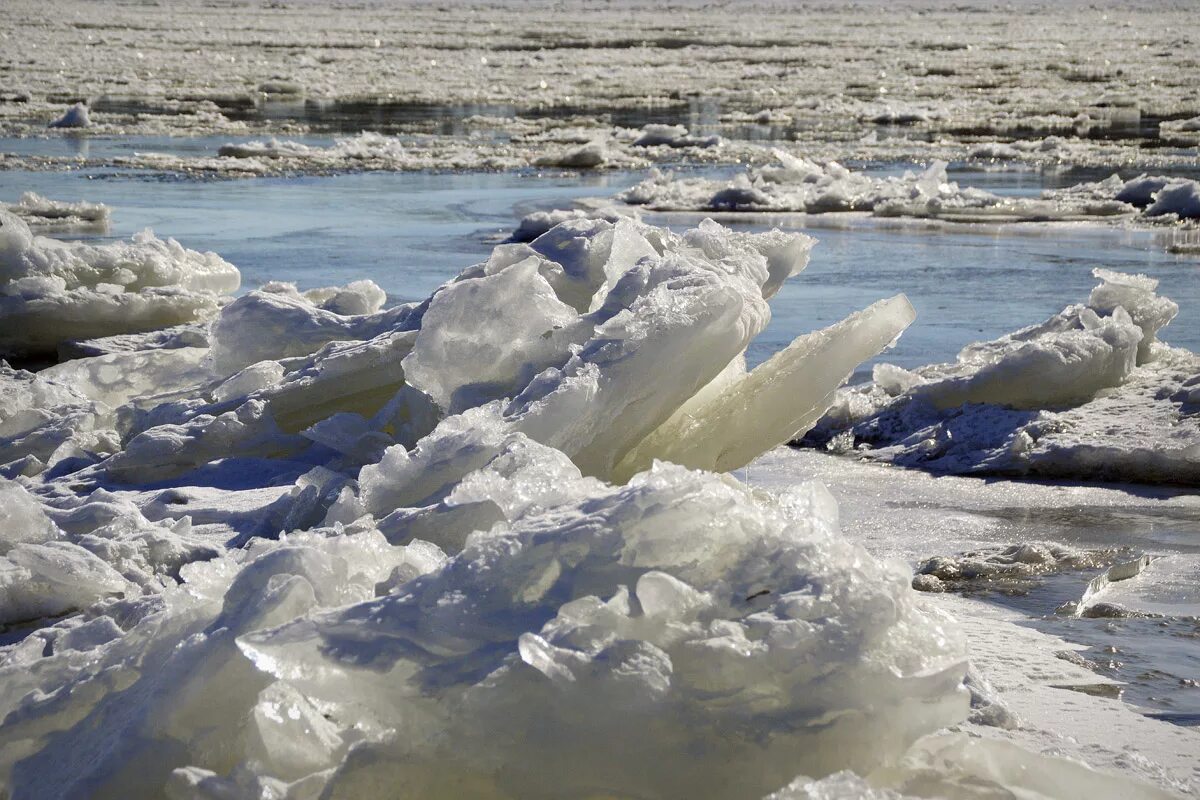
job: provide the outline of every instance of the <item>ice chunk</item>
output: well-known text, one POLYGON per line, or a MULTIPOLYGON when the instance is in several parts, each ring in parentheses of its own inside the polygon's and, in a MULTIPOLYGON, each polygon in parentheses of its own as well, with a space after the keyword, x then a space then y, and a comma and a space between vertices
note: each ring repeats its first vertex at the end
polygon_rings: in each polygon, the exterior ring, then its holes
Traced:
POLYGON ((559 209, 533 212, 523 217, 508 239, 513 242, 531 242, 563 222, 575 219, 601 219, 611 222, 615 222, 624 217, 639 218, 639 212, 635 209, 623 207, 604 206, 596 209, 559 209))
POLYGON ((135 236, 131 242, 97 245, 61 242, 33 236, 25 222, 5 211, 0 211, 0 353, 15 354, 53 353, 60 342, 164 327, 211 316, 219 306, 219 295, 236 289, 241 278, 235 267, 214 254, 187 250, 173 240, 160 241, 147 231, 135 236))
POLYGON ((15 546, 22 543, 40 543, 57 539, 59 534, 58 528, 46 515, 40 504, 33 499, 19 484, 0 478, 0 555, 5 554, 15 546))
POLYGON ((103 204, 85 202, 67 202, 51 200, 33 192, 24 192, 17 203, 4 204, 4 209, 20 217, 34 230, 41 232, 85 231, 107 232, 111 215, 111 209, 103 204))
POLYGON ((0 561, 0 625, 57 616, 80 609, 104 597, 123 594, 129 586, 123 577, 102 560, 81 547, 67 542, 51 542, 43 544, 22 543, 12 547, 0 561))
POLYGON ((844 766, 870 764, 904 743, 893 725, 935 726, 965 713, 960 645, 944 626, 911 602, 904 575, 892 573, 834 535, 830 519, 787 509, 820 508, 826 504, 765 505, 736 483, 670 466, 645 473, 623 489, 600 490, 575 503, 469 540, 465 552, 401 592, 332 614, 244 637, 241 644, 258 666, 320 701, 348 709, 367 696, 387 719, 429 720, 440 696, 463 699, 429 734, 358 750, 333 775, 330 792, 392 780, 438 790, 445 776, 471 775, 492 790, 526 798, 597 791, 619 796, 692 796, 713 793, 753 797, 787 781, 798 768, 822 775, 844 766), (627 759, 593 759, 592 748, 616 735, 633 740, 627 759), (509 763, 503 774, 479 771, 478 763, 509 763), (502 720, 511 737, 489 735, 502 720), (678 758, 679 753, 706 752, 704 759, 678 758), (547 780, 544 764, 554 764, 554 780, 547 780))
POLYGON ((70 107, 62 116, 50 123, 48 127, 53 128, 86 128, 91 126, 88 107, 85 103, 79 102, 70 107))
POLYGON ((608 159, 608 148, 606 142, 598 139, 558 153, 549 154, 538 158, 534 161, 534 165, 538 166, 589 169, 596 168, 604 165, 608 159))
POLYGON ((766 362, 710 398, 686 404, 627 455, 615 472, 618 479, 628 478, 658 458, 697 468, 724 471, 740 468, 764 452, 803 433, 823 415, 832 402, 834 393, 859 364, 892 343, 915 318, 915 311, 903 295, 879 303, 825 330, 802 336, 766 362))
POLYGON ((1132 320, 1142 331, 1143 335, 1138 347, 1137 364, 1143 364, 1152 359, 1157 332, 1171 321, 1178 312, 1178 305, 1169 298, 1158 296, 1155 292, 1159 282, 1144 275, 1132 275, 1099 268, 1093 270, 1093 275, 1102 281, 1089 295, 1088 306, 1101 314, 1114 314, 1118 306, 1129 314, 1132 320))
POLYGON ((71 387, 88 398, 115 408, 144 395, 171 393, 206 383, 211 379, 211 373, 204 364, 208 353, 206 348, 186 347, 181 348, 115 353, 70 361, 47 368, 39 373, 39 378, 71 387))
POLYGON ((904 372, 900 381, 878 368, 874 383, 843 390, 804 442, 843 452, 853 449, 856 455, 939 471, 1035 475, 1069 478, 1192 484, 1200 480, 1200 429, 1190 423, 1196 401, 1190 389, 1200 371, 1196 354, 1157 343, 1156 334, 1177 312, 1176 304, 1155 294, 1156 280, 1097 269, 1098 284, 1085 305, 1072 306, 1050 319, 992 341, 966 347, 954 364, 932 365, 904 372))
POLYGON ((1082 329, 1046 333, 1031 341, 1013 341, 1011 348, 967 351, 959 363, 970 371, 966 374, 924 383, 911 389, 912 396, 927 400, 941 410, 969 403, 989 403, 1015 408, 1050 408, 1086 401, 1102 389, 1119 385, 1126 379, 1136 364, 1136 354, 1144 335, 1122 309, 1103 320, 1086 308, 1079 316, 1082 329))
POLYGON ((1146 216, 1151 217, 1172 214, 1181 219, 1200 219, 1200 182, 1192 180, 1176 180, 1168 183, 1155 193, 1153 202, 1145 211, 1146 216))
POLYGON ((713 147, 721 144, 720 136, 699 137, 691 136, 686 126, 651 123, 643 126, 637 139, 633 142, 633 146, 644 147, 665 146, 674 148, 685 147, 713 147))
POLYGON ((318 305, 289 285, 268 285, 264 290, 248 293, 223 308, 212 326, 212 357, 215 369, 225 375, 260 361, 309 355, 330 342, 368 339, 392 329, 405 330, 414 314, 412 306, 401 306, 382 312, 377 311, 382 292, 372 283, 366 282, 358 286, 324 289, 316 297, 324 301, 318 305), (362 311, 362 314, 347 315, 335 309, 362 311))
POLYGON ((574 309, 559 300, 549 282, 541 275, 542 260, 531 257, 491 275, 453 282, 433 295, 411 352, 403 361, 407 380, 451 414, 500 397, 512 396, 546 367, 560 365, 567 355, 567 346, 580 334, 574 329, 579 316, 574 309))

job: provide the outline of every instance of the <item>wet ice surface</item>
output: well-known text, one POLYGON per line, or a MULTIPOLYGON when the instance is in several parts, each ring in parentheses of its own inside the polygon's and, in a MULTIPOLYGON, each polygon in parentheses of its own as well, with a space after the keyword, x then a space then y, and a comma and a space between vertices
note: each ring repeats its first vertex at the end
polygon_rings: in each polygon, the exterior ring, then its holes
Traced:
POLYGON ((1110 585, 1091 601, 1121 605, 1134 616, 1080 618, 1055 612, 1065 602, 1080 600, 1101 567, 1089 565, 1023 573, 1015 580, 979 581, 968 589, 969 594, 1026 614, 1025 624, 1087 647, 1071 658, 1094 674, 1093 683, 1120 682, 1126 700, 1140 706, 1146 714, 1194 727, 1200 708, 1200 689, 1196 685, 1200 662, 1200 497, 1186 489, 1001 480, 941 476, 850 460, 819 452, 787 448, 767 455, 740 473, 752 484, 780 487, 798 476, 825 481, 837 496, 846 528, 873 553, 895 556, 917 565, 931 556, 977 551, 987 555, 1015 544, 1058 543, 1080 554, 1099 553, 1103 564, 1122 559, 1119 553, 1153 553, 1151 565, 1138 577, 1110 585))

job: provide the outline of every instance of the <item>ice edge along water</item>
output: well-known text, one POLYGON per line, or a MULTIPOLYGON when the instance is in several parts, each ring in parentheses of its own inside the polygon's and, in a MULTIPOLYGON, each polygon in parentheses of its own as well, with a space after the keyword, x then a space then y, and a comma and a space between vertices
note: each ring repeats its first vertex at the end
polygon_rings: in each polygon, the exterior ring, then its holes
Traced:
POLYGON ((302 294, 281 284, 222 305, 238 274, 225 261, 144 235, 127 245, 66 245, 32 236, 21 220, 1 212, 7 302, 28 316, 28 337, 44 348, 70 332, 60 322, 79 301, 106 308, 107 340, 72 347, 104 352, 35 373, 4 371, 2 577, 7 620, 33 629, 2 652, 0 763, 12 798, 93 795, 360 797, 762 796, 791 782, 787 796, 859 795, 855 776, 809 787, 794 776, 853 770, 881 791, 968 797, 999 788, 1063 796, 1082 780, 1100 797, 1160 797, 1158 789, 1004 745, 935 735, 966 716, 965 644, 952 621, 920 601, 904 565, 879 561, 838 535, 836 502, 816 483, 768 494, 704 469, 732 470, 812 424, 856 365, 892 342, 914 317, 903 296, 879 303, 826 330, 805 336, 748 374, 741 353, 769 321, 768 299, 806 264, 813 240, 800 234, 734 234, 709 221, 681 236, 631 220, 567 220, 531 243, 503 245, 422 303, 380 311, 383 295, 370 282, 302 294), (173 332, 132 335, 123 304, 177 291, 190 302, 173 332))

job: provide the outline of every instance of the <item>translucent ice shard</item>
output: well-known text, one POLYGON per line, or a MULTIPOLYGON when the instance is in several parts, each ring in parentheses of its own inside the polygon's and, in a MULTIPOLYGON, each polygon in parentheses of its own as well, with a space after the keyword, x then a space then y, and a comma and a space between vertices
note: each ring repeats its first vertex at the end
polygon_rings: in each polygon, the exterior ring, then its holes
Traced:
POLYGON ((615 472, 616 479, 626 479, 659 458, 695 468, 725 471, 741 468, 762 453, 803 433, 827 411, 836 390, 858 365, 891 344, 915 318, 915 311, 903 295, 874 305, 827 329, 802 336, 756 369, 699 402, 685 404, 623 459, 615 472))

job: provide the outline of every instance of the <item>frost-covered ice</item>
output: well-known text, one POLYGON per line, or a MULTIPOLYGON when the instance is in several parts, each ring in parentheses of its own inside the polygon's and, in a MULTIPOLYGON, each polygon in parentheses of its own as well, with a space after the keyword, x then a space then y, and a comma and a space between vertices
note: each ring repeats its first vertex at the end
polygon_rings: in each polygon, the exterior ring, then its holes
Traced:
POLYGON ((62 342, 155 329, 206 318, 217 312, 224 294, 236 290, 240 282, 239 270, 215 254, 188 250, 172 239, 160 240, 147 230, 134 236, 132 241, 109 244, 66 243, 34 235, 22 219, 4 210, 0 213, 0 354, 8 356, 52 355, 62 342))
POLYGON ((1154 279, 1097 269, 1094 273, 1101 281, 1084 304, 1073 305, 1047 320, 993 341, 967 346, 953 364, 930 365, 910 371, 886 364, 876 365, 872 382, 843 390, 827 415, 806 438, 805 442, 862 457, 945 472, 1026 475, 1064 478, 1200 484, 1200 359, 1193 353, 1157 342, 1157 333, 1179 310, 1171 300, 1156 296, 1154 279))
POLYGON ((112 210, 104 204, 83 201, 75 202, 56 201, 41 196, 33 192, 24 192, 18 202, 3 204, 3 209, 22 218, 33 232, 107 232, 112 210))

